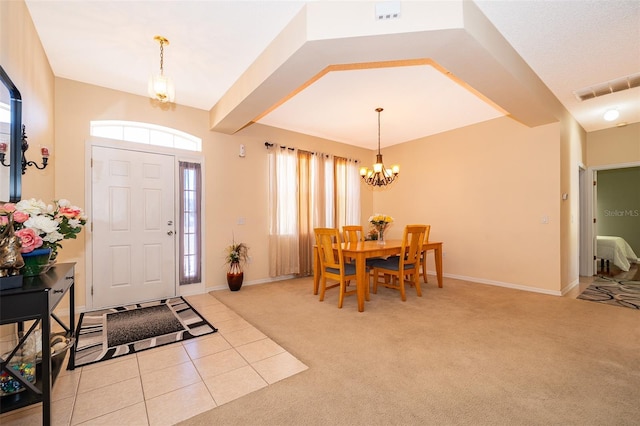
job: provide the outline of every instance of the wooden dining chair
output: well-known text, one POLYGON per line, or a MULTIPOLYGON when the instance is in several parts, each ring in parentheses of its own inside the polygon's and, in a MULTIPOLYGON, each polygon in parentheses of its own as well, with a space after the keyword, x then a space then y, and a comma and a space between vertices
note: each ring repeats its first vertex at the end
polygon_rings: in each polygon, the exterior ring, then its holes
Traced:
POLYGON ((337 248, 336 250, 333 245, 334 242, 341 243, 340 233, 337 228, 315 228, 314 230, 320 261, 321 284, 319 300, 323 302, 326 289, 339 287, 339 292, 338 307, 342 308, 345 295, 356 294, 356 289, 351 290, 347 290, 347 281, 352 280, 356 280, 356 269, 354 264, 346 263, 342 251, 341 244, 336 244, 337 248), (327 279, 336 280, 337 284, 327 285, 327 279))
POLYGON ((342 227, 343 235, 343 242, 356 242, 365 240, 363 226, 359 225, 346 225, 342 227))
MULTIPOLYGON (((365 236, 363 226, 359 225, 346 225, 342 227, 343 233, 344 242, 360 242, 365 241, 365 236)), ((367 271, 372 271, 371 264, 381 258, 375 257, 377 258, 366 258, 366 267, 367 271)), ((347 257, 347 262, 353 262, 353 258, 347 257)), ((347 280, 347 285, 351 284, 347 280)))
POLYGON ((373 270, 373 294, 377 293, 377 288, 379 284, 385 287, 400 290, 401 301, 406 301, 405 283, 407 277, 412 277, 412 284, 415 286, 417 295, 422 296, 419 282, 422 247, 426 230, 426 225, 407 225, 404 230, 400 255, 377 261, 372 264, 373 270), (388 281, 385 277, 384 281, 380 281, 381 276, 391 276, 391 281, 388 281))

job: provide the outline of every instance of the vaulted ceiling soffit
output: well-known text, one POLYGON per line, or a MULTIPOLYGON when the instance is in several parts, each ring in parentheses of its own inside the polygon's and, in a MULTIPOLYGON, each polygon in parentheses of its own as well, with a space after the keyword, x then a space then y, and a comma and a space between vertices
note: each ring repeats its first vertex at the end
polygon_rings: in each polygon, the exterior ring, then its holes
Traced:
POLYGON ((427 67, 434 69, 472 94, 488 108, 487 117, 506 115, 530 127, 542 125, 557 121, 561 107, 559 102, 472 2, 451 2, 446 14, 447 19, 433 23, 433 11, 428 9, 444 2, 407 2, 411 4, 419 3, 422 9, 412 12, 424 14, 424 20, 419 15, 408 21, 409 29, 398 26, 384 34, 378 34, 368 25, 353 25, 355 15, 341 27, 319 24, 324 16, 332 16, 321 7, 330 7, 332 2, 321 2, 306 6, 260 56, 210 111, 210 126, 213 131, 231 134, 268 116, 272 112, 310 87, 335 72, 351 71, 355 72, 382 68, 427 67), (323 34, 318 28, 333 28, 329 34, 323 34), (421 30, 415 22, 427 22, 421 30))

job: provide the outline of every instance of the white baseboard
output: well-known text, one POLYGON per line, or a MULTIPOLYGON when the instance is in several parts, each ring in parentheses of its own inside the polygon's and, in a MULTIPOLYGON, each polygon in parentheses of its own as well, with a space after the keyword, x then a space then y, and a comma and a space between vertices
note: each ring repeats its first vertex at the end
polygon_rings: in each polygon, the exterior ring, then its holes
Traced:
MULTIPOLYGON (((504 282, 472 277, 458 275, 448 274, 444 273, 443 276, 450 278, 490 285, 521 290, 526 291, 551 295, 557 296, 561 296, 563 294, 561 291, 549 290, 539 288, 504 282)), ((428 275, 436 275, 435 272, 428 271, 428 275)))
POLYGON ((563 288, 561 291, 561 295, 565 295, 574 288, 578 286, 579 284, 579 279, 577 279, 571 283, 563 288))
MULTIPOLYGON (((443 276, 449 278, 478 283, 532 292, 558 296, 563 296, 579 284, 578 278, 560 291, 541 289, 536 287, 524 286, 517 284, 509 283, 466 276, 450 274, 445 273, 443 276)), ((248 286, 281 281, 296 278, 296 275, 288 275, 279 277, 248 281, 244 282, 242 286, 248 286)), ((206 287, 203 294, 213 291, 229 290, 225 283, 224 285, 210 286, 206 287)), ((69 316, 69 308, 55 311, 58 316, 69 316)), ((76 314, 86 312, 86 306, 76 306, 76 314)), ((436 277, 436 273, 428 270, 428 275, 436 277)))
MULTIPOLYGON (((288 275, 272 278, 261 279, 257 280, 245 281, 242 286, 249 286, 254 285, 274 282, 291 279, 298 277, 292 274, 293 275, 288 275)), ((205 292, 225 290, 228 290, 228 286, 226 285, 219 285, 205 288, 205 292)))

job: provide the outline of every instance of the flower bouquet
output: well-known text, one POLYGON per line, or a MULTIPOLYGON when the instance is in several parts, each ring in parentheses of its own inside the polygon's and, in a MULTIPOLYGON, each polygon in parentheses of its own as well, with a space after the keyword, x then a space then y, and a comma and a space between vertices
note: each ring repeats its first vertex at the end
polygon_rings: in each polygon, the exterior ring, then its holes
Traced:
MULTIPOLYGON (((55 201, 53 205, 44 203, 42 200, 30 199, 20 201, 16 203, 6 203, 0 206, 0 235, 7 237, 2 239, 2 244, 6 244, 9 234, 17 238, 20 254, 24 257, 42 252, 49 254, 48 258, 52 261, 56 259, 59 249, 62 248, 61 241, 65 239, 75 239, 86 223, 87 217, 81 208, 74 206, 67 200, 63 199, 55 201)), ((19 258, 18 267, 23 262, 19 258)), ((9 267, 3 263, 2 267, 9 267)))
POLYGON ((375 214, 368 219, 369 223, 374 227, 378 234, 378 239, 377 237, 378 244, 383 245, 385 244, 384 233, 389 224, 394 221, 393 217, 387 215, 381 214, 375 214))

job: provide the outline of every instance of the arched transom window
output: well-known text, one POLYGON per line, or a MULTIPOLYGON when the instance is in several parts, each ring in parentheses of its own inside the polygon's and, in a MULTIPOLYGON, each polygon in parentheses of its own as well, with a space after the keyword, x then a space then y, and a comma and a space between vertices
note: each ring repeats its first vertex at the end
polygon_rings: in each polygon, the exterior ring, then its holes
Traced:
POLYGON ((127 121, 107 120, 100 121, 91 121, 90 135, 94 136, 131 142, 166 147, 201 152, 202 148, 202 142, 201 138, 171 128, 145 123, 127 121))

